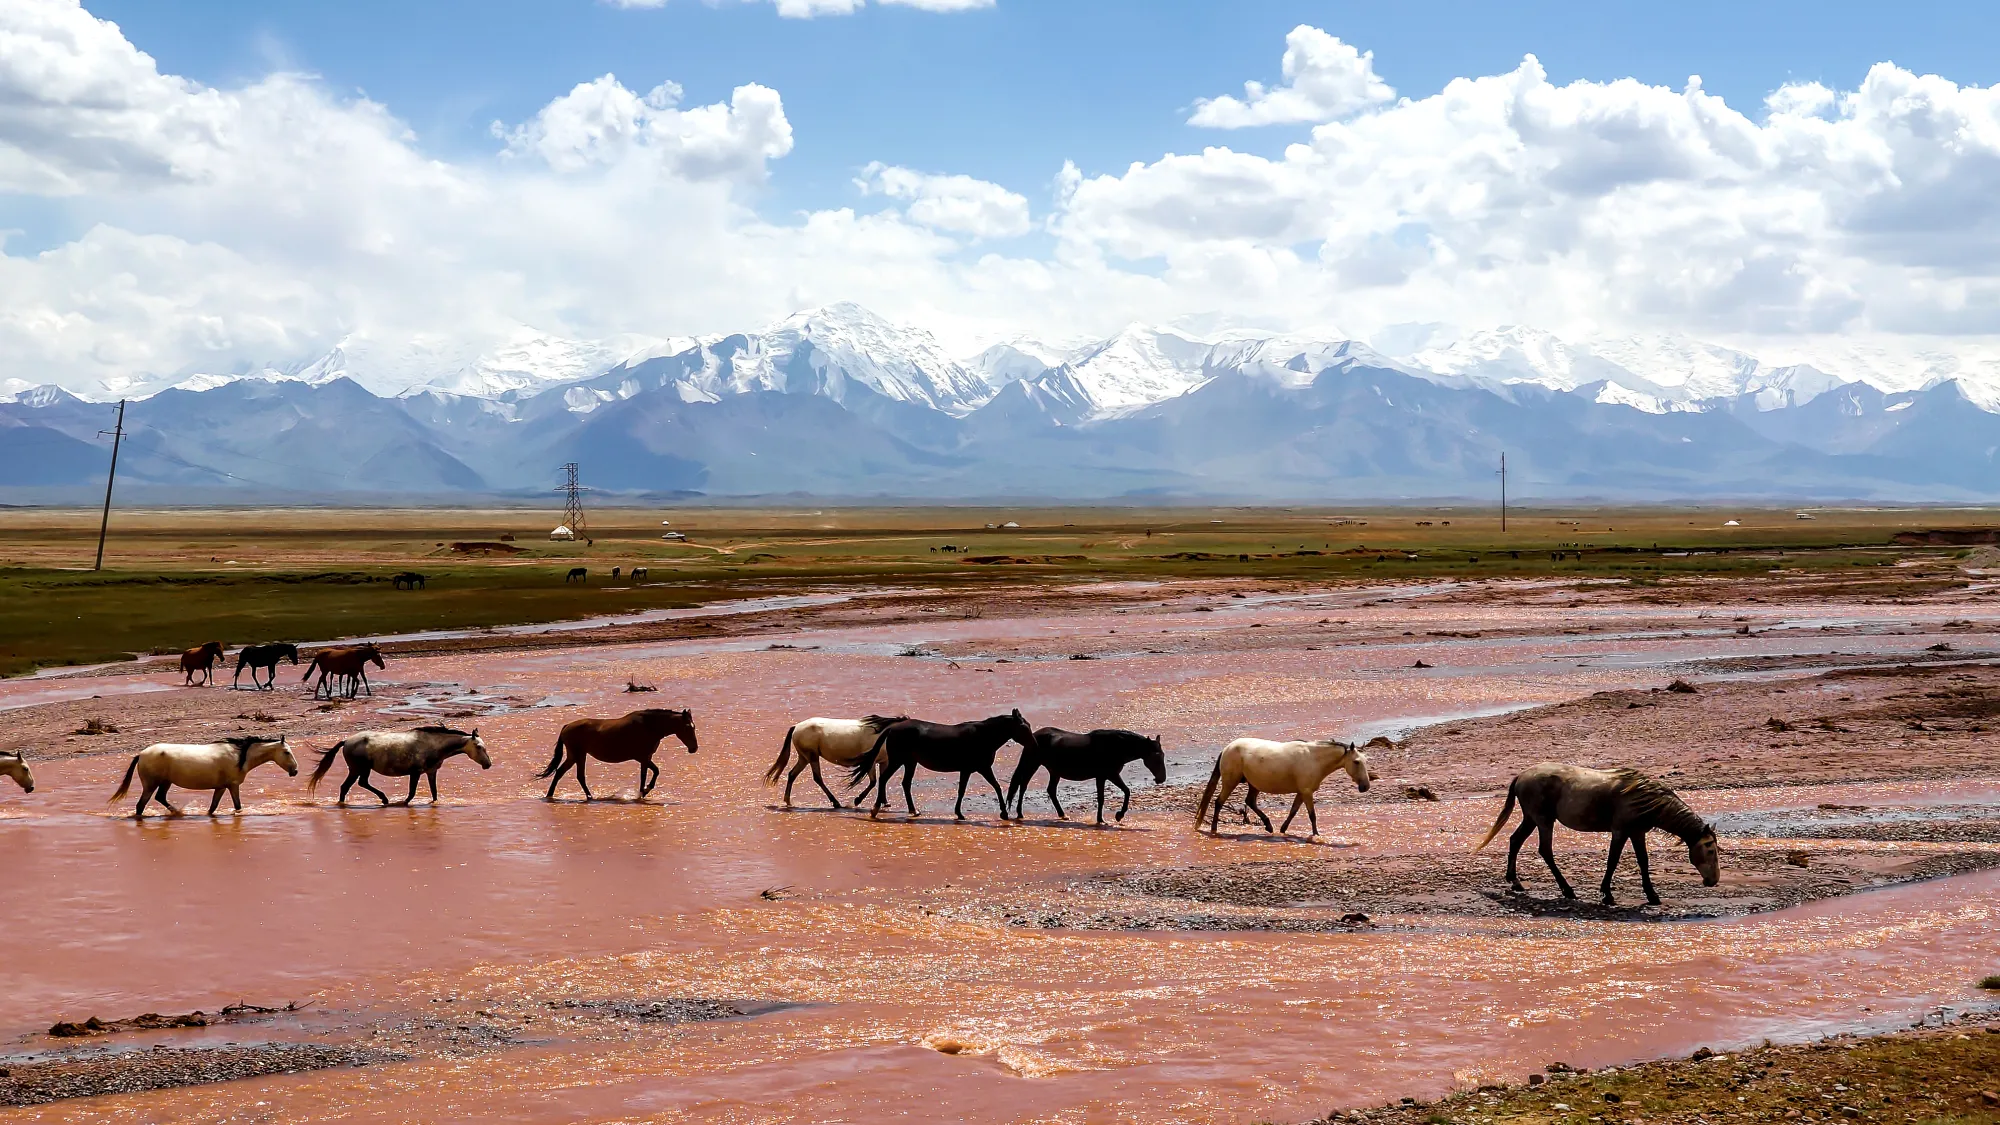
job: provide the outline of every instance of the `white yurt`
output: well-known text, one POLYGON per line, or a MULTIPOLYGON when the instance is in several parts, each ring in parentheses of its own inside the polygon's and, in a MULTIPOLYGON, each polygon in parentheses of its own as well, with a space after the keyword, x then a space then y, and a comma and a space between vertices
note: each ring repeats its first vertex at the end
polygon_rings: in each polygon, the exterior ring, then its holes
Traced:
POLYGON ((574 532, 567 525, 559 525, 551 531, 549 538, 553 541, 573 541, 576 537, 574 532))

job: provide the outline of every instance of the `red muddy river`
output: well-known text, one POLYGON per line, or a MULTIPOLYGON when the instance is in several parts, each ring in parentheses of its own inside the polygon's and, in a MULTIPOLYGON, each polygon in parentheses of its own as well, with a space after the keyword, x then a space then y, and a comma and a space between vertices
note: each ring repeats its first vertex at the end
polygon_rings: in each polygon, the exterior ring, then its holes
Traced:
MULTIPOLYGON (((1120 614, 839 628, 777 637, 391 661, 356 729, 473 710, 495 768, 447 764, 440 807, 333 809, 340 765, 316 797, 299 780, 270 767, 252 777, 242 817, 132 820, 105 804, 133 748, 37 764, 37 794, 0 791, 0 1053, 48 1049, 36 1032, 55 1018, 214 1009, 233 1000, 309 1002, 306 1018, 187 1032, 172 1042, 257 1042, 410 1017, 504 1022, 513 1038, 473 1054, 0 1110, 0 1121, 1239 1121, 1296 1119, 1565 1062, 1593 1066, 1760 1039, 1904 1024, 1938 1004, 1970 1002, 1966 983, 2000 964, 2000 872, 1895 887, 1738 919, 1665 924, 1549 919, 1531 924, 1445 917, 1362 933, 1168 933, 1040 930, 949 921, 912 901, 927 888, 1072 873, 1436 847, 1461 855, 1495 814, 1494 799, 1359 805, 1339 774, 1322 794, 1322 844, 1197 836, 1184 809, 1136 809, 1120 829, 1091 828, 1084 786, 1066 790, 1071 823, 1056 822, 1036 788, 1026 824, 1003 824, 975 778, 962 825, 951 821, 949 780, 920 780, 921 820, 830 812, 806 774, 787 813, 761 780, 789 723, 808 715, 903 711, 950 722, 1019 707, 1035 725, 1128 726, 1165 738, 1175 783, 1201 779, 1220 742, 1237 734, 1349 736, 1664 682, 1668 664, 1718 653, 1916 652, 1935 641, 1907 607, 1828 608, 1796 617, 1871 626, 1870 635, 1819 639, 1803 629, 1741 643, 1691 608, 1674 627, 1620 630, 1619 613, 1594 609, 1595 635, 1564 635, 1580 612, 1543 606, 1377 604, 1352 593, 1192 612, 1178 600, 1120 614), (656 798, 635 803, 636 768, 592 765, 599 802, 585 806, 570 778, 552 805, 536 780, 561 722, 655 704, 695 709, 701 753, 667 744, 656 798), (681 997, 750 1001, 773 1009, 742 1019, 678 1026, 565 1023, 552 1000, 681 997), (1326 618, 1398 623, 1412 638, 1232 651, 1195 641, 1256 623, 1296 629, 1326 618), (1537 629, 1528 637, 1430 638, 1426 630, 1537 629), (628 679, 660 686, 657 696, 620 694, 628 679), (952 657, 894 655, 915 644, 952 657)), ((1996 800, 1993 785, 1938 782, 1689 794, 1709 814, 1847 801, 1996 800)), ((115 717, 119 693, 162 677, 92 676, 0 684, 0 708, 96 694, 115 717)), ((1602 840, 1584 846, 1571 878, 1593 887, 1602 840)), ((1683 863, 1669 840, 1653 851, 1658 865, 1683 863)))

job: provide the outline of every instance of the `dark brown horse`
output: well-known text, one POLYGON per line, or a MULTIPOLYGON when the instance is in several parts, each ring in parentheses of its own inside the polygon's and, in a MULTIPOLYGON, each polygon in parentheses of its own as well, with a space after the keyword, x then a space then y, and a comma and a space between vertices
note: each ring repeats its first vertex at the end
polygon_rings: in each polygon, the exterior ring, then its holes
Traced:
POLYGON ((320 678, 314 689, 314 698, 318 698, 323 690, 332 699, 335 686, 345 679, 344 692, 345 698, 354 698, 358 689, 366 689, 369 696, 373 696, 365 671, 366 665, 372 662, 377 668, 387 668, 377 646, 371 642, 358 645, 324 649, 314 655, 301 679, 302 683, 318 672, 320 678))
POLYGON ((877 759, 886 754, 871 818, 886 804, 889 781, 898 770, 904 771, 903 788, 910 816, 918 815, 911 791, 917 766, 933 772, 959 774, 958 795, 954 810, 957 819, 963 820, 962 804, 969 778, 975 774, 984 777, 994 788, 1003 820, 1009 818, 1009 803, 993 772, 994 759, 1000 747, 1011 740, 1020 744, 1025 752, 1033 752, 1035 744, 1033 731, 1017 709, 1008 714, 968 723, 946 725, 907 718, 884 728, 867 754, 856 760, 850 771, 849 784, 856 787, 873 773, 877 759))
POLYGON ((1524 891, 1517 872, 1517 855, 1530 834, 1540 832, 1539 851, 1565 899, 1574 899, 1575 893, 1555 863, 1551 835, 1556 822, 1577 831, 1612 833, 1608 865, 1601 886, 1603 905, 1616 905, 1610 887, 1628 839, 1633 848, 1647 901, 1656 905, 1661 901, 1652 883, 1644 835, 1656 828, 1672 833, 1687 844, 1690 862, 1700 871, 1704 886, 1715 886, 1719 880, 1719 859, 1716 833, 1666 785, 1638 771, 1624 768, 1603 770, 1558 763, 1541 763, 1519 774, 1510 785, 1502 812, 1476 850, 1483 849, 1503 828, 1518 800, 1524 819, 1512 837, 1505 877, 1516 894, 1524 891))
POLYGON ((224 661, 224 644, 219 641, 210 641, 199 647, 186 650, 181 654, 179 665, 184 674, 184 686, 193 686, 196 673, 201 673, 205 683, 212 684, 214 666, 224 661))
POLYGON ((1023 751, 1008 787, 1008 797, 1017 800, 1016 818, 1025 817, 1025 795, 1038 769, 1048 770, 1048 798, 1060 818, 1067 819, 1058 797, 1058 785, 1061 780, 1095 781, 1097 790, 1097 824, 1103 825, 1106 783, 1115 784, 1124 796, 1114 818, 1120 821, 1129 809, 1130 791, 1120 776, 1124 766, 1135 760, 1144 762, 1158 785, 1166 782, 1166 765, 1160 739, 1118 729, 1097 729, 1082 734, 1047 726, 1034 732, 1035 745, 1023 751))
POLYGON ((606 763, 640 762, 640 799, 644 799, 657 783, 661 772, 653 760, 661 742, 670 735, 679 737, 691 755, 699 749, 691 710, 645 709, 614 719, 584 719, 569 723, 561 729, 549 765, 536 777, 552 779, 545 799, 553 800, 560 777, 573 766, 587 801, 594 798, 586 784, 585 761, 593 757, 606 763))

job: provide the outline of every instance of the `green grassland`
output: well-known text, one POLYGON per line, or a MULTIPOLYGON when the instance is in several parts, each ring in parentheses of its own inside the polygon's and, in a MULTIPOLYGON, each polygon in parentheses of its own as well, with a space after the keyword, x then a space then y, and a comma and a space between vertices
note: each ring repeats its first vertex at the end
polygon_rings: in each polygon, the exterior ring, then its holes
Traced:
POLYGON ((1513 515, 1504 533, 1492 512, 1459 509, 885 509, 593 511, 590 543, 550 543, 548 514, 529 511, 165 510, 117 514, 104 572, 85 570, 96 547, 93 512, 0 511, 0 674, 188 647, 215 638, 233 645, 273 639, 308 640, 574 619, 832 584, 957 586, 999 582, 1195 578, 1394 581, 1449 577, 1604 575, 1647 582, 1682 574, 1764 574, 1776 570, 1872 570, 1917 556, 1947 566, 1966 548, 1890 545, 1897 531, 2000 525, 2000 513, 1930 510, 1819 512, 1808 522, 1792 513, 1670 509, 1534 510, 1513 515), (388 578, 403 569, 427 575, 426 590, 395 591, 388 578), (613 566, 649 568, 645 583, 609 579, 613 566), (576 565, 591 570, 586 585, 563 581, 576 565), (688 542, 663 540, 662 519, 688 542))

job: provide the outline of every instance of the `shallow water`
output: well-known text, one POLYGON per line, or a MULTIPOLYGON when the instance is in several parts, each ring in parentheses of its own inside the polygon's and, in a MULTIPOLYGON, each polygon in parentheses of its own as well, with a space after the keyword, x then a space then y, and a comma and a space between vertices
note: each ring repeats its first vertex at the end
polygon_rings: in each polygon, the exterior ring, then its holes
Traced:
MULTIPOLYGON (((1639 645, 1662 660, 1758 651, 1759 639, 1561 637, 1564 612, 1461 605, 1428 612, 1408 602, 1370 612, 1419 632, 1547 621, 1552 637, 1408 638, 1395 645, 1149 653, 1116 660, 971 663, 870 654, 856 646, 946 643, 988 648, 1222 626, 1183 607, 1049 620, 950 621, 711 641, 398 660, 375 703, 381 726, 429 708, 506 700, 479 718, 496 766, 446 765, 441 807, 332 809, 340 766, 315 798, 274 769, 253 776, 244 817, 130 820, 98 803, 115 787, 126 753, 37 763, 38 794, 0 793, 0 965, 0 1042, 17 1042, 54 1019, 306 1000, 333 1025, 385 1013, 498 1009, 545 997, 714 997, 800 1004, 743 1021, 586 1035, 544 1024, 529 1043, 467 1061, 432 1060, 45 1106, 12 1115, 36 1120, 961 1121, 1284 1120, 1529 1070, 1554 1060, 1592 1066, 1757 1039, 1908 1022, 1935 1004, 1976 1002, 1966 985, 2000 959, 2000 872, 1885 890, 1737 921, 1663 926, 1548 919, 1529 935, 1490 927, 1305 935, 1026 931, 951 921, 906 905, 911 893, 948 882, 1318 854, 1306 843, 1241 844, 1194 835, 1181 812, 1135 812, 1120 830, 1052 822, 1037 793, 1026 825, 999 824, 990 791, 968 790, 966 823, 950 821, 951 785, 931 777, 917 787, 923 820, 829 812, 806 774, 788 813, 760 781, 790 723, 807 715, 905 711, 955 721, 1019 706, 1034 724, 1133 726, 1165 737, 1174 778, 1200 777, 1222 739, 1244 733, 1363 733, 1661 681, 1659 667, 1610 659, 1639 645), (635 767, 591 767, 600 802, 542 801, 536 774, 562 721, 628 709, 627 680, 659 685, 646 704, 695 708, 701 753, 664 747, 661 800, 634 802, 635 767), (1409 672, 1418 653, 1445 673, 1409 672)), ((1493 814, 1485 802, 1355 807, 1338 777, 1320 813, 1328 837, 1362 849, 1460 848, 1493 814)), ((1704 806, 1743 817, 1820 804, 1978 804, 2000 796, 1988 783, 1903 783, 1708 793, 1704 806)), ((1279 603, 1227 616, 1307 625, 1323 614, 1279 603)), ((228 1029, 244 1043, 309 1027, 228 1029)), ((1918 649, 1922 637, 1868 638, 1918 649)))

